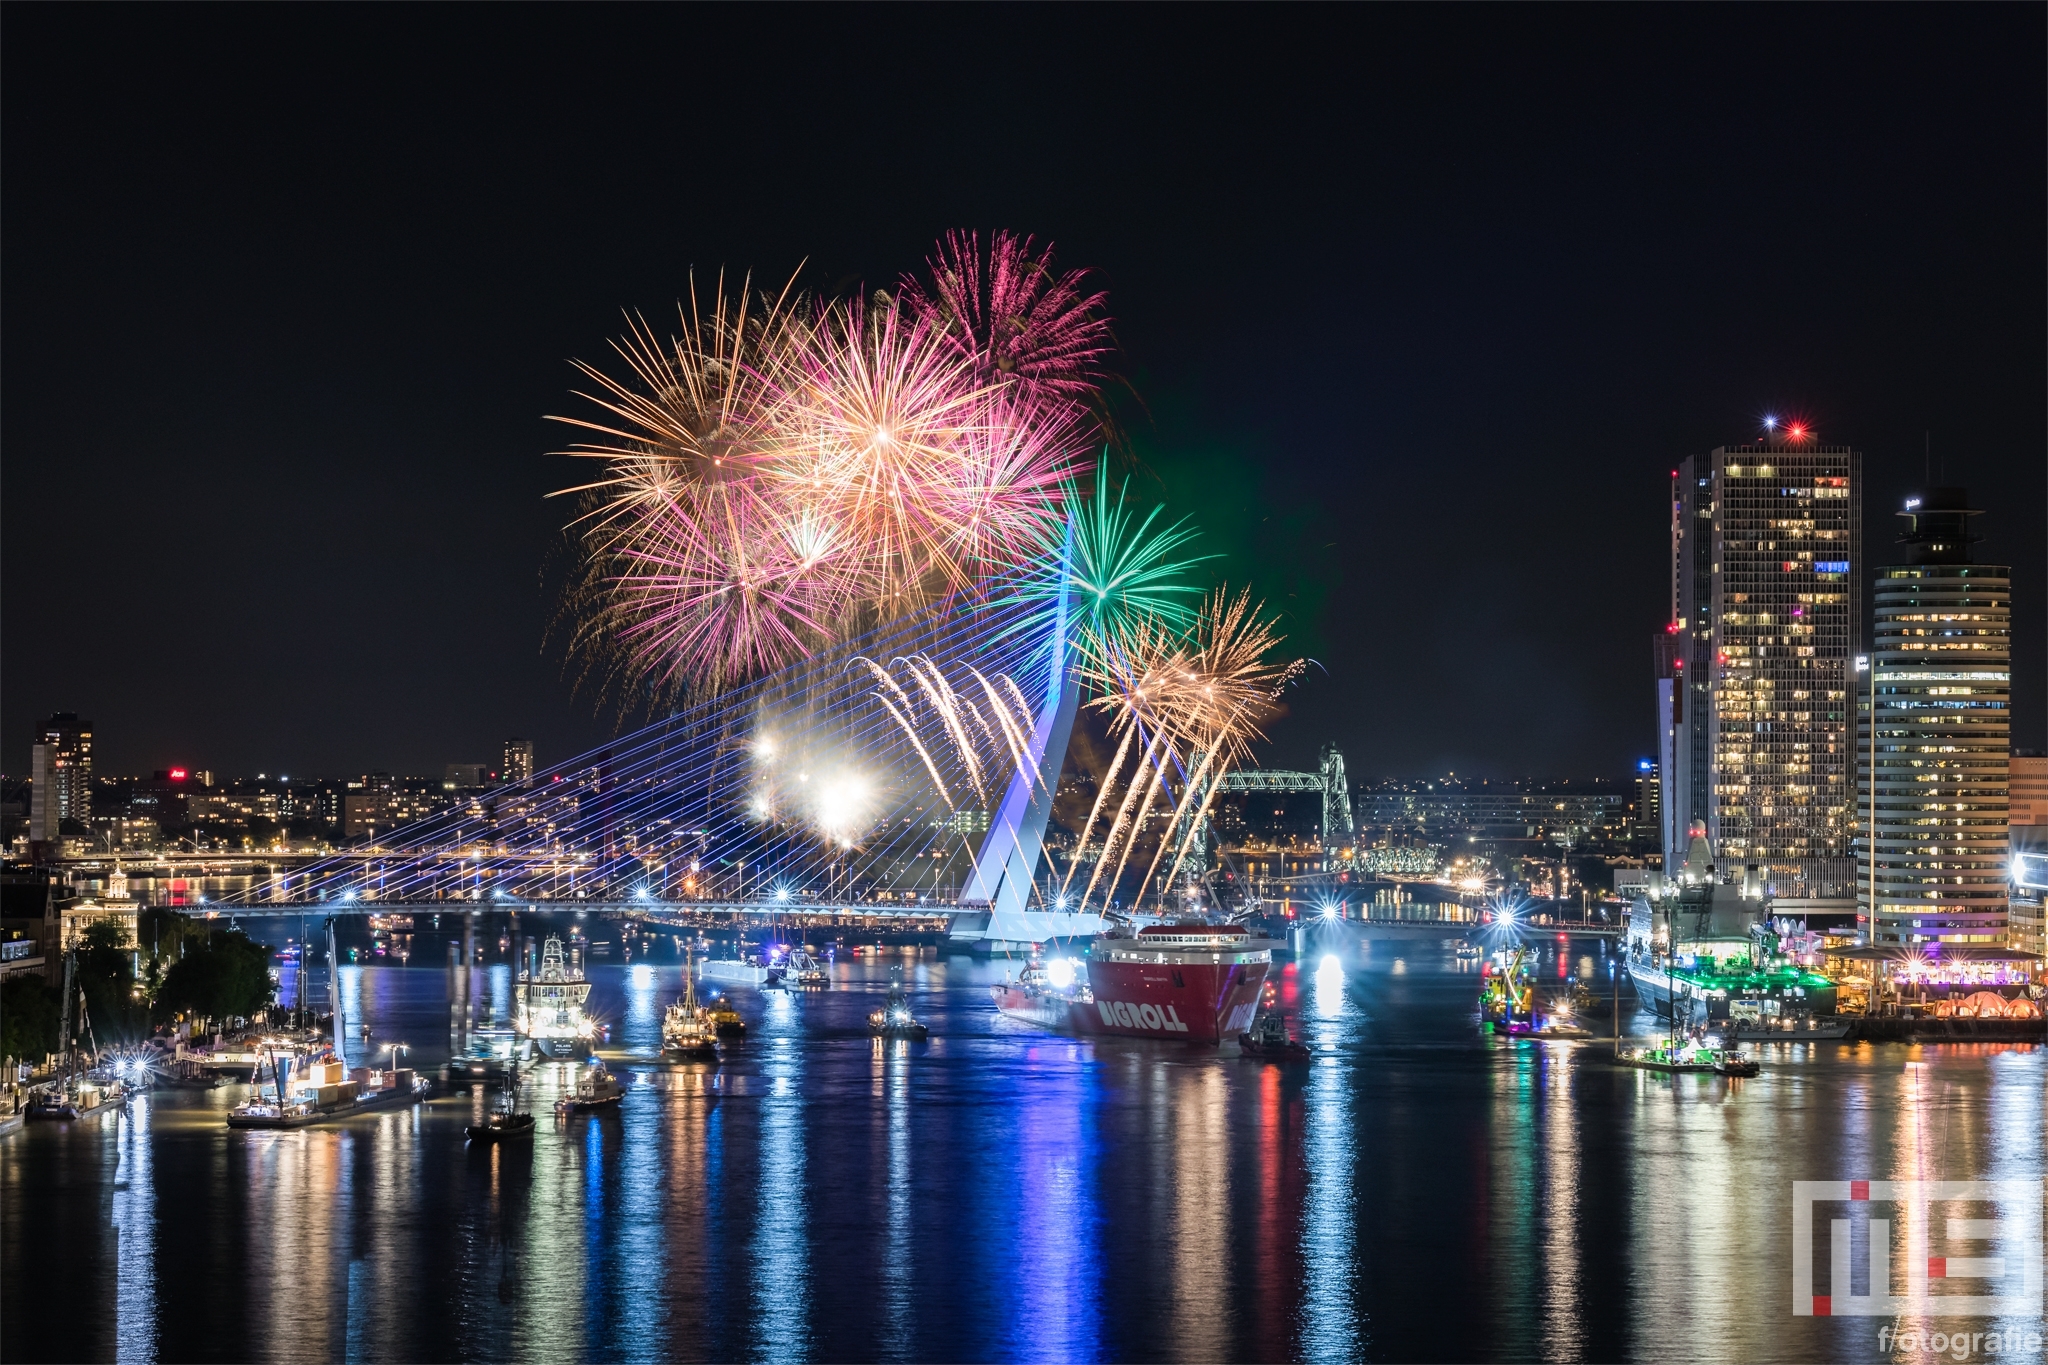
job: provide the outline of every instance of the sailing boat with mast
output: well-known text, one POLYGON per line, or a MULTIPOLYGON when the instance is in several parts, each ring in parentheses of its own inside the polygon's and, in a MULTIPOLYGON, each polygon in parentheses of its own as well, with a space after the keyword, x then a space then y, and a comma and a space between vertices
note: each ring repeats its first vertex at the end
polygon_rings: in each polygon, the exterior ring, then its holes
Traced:
MULTIPOLYGON (((127 1088, 119 1078, 96 1068, 88 1070, 82 1067, 78 1049, 78 1035, 72 1025, 73 1000, 86 1032, 92 1037, 90 1017, 77 978, 75 949, 66 952, 60 1033, 60 1070, 58 1076, 31 1091, 25 1117, 32 1120, 79 1120, 125 1104, 127 1088)), ((93 1036, 93 1054, 97 1060, 99 1049, 93 1036)))

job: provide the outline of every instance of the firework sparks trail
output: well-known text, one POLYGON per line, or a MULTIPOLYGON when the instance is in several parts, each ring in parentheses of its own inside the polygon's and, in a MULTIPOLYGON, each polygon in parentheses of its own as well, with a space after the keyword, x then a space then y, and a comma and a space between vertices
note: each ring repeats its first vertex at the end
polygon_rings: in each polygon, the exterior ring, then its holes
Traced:
POLYGON ((935 661, 923 655, 894 660, 909 673, 932 721, 921 728, 916 718, 918 709, 890 671, 871 660, 859 660, 888 691, 877 689, 871 693, 917 753, 939 793, 951 809, 958 808, 929 736, 944 736, 953 761, 963 771, 984 806, 988 802, 986 772, 1005 756, 1022 770, 1026 743, 1022 728, 1029 723, 1028 707, 1012 712, 1004 690, 1020 695, 1006 673, 992 678, 969 666, 968 670, 986 694, 989 712, 996 719, 993 726, 969 697, 953 687, 935 661), (985 739, 993 753, 984 759, 975 731, 985 739))
POLYGON ((1011 710, 1007 701, 992 682, 978 670, 970 666, 968 670, 981 686, 988 702, 990 712, 995 718, 1012 761, 1019 773, 1027 773, 1029 782, 1035 786, 1043 786, 1042 775, 1033 769, 1027 759, 1028 740, 1024 732, 1026 727, 1011 710))
POLYGON ((956 752, 982 805, 989 804, 977 750, 961 718, 956 696, 936 664, 923 656, 915 656, 899 662, 905 663, 931 708, 954 743, 956 752))
POLYGON ((1212 766, 1219 783, 1230 767, 1249 754, 1251 743, 1264 738, 1262 725, 1275 711, 1280 693, 1305 667, 1305 661, 1273 662, 1270 657, 1281 641, 1273 620, 1262 616, 1263 604, 1254 604, 1247 589, 1234 596, 1220 587, 1205 603, 1196 634, 1194 651, 1181 697, 1187 711, 1180 728, 1201 755, 1184 785, 1181 800, 1168 824, 1137 894, 1142 899, 1176 829, 1183 830, 1172 867, 1180 866, 1200 825, 1200 817, 1188 818, 1192 800, 1198 792, 1203 793, 1201 808, 1205 814, 1215 792, 1205 784, 1212 766))
POLYGON ((1070 860, 1067 872, 1061 883, 1060 893, 1063 897, 1070 888, 1074 876, 1080 865, 1079 854, 1085 849, 1097 823, 1104 805, 1126 758, 1138 729, 1134 726, 1125 729, 1113 758, 1098 788, 1097 794, 1076 845, 1076 856, 1070 860))
POLYGON ((950 810, 957 810, 957 806, 926 746, 907 715, 896 706, 885 693, 877 691, 872 694, 901 729, 922 761, 936 789, 950 810))
MULTIPOLYGON (((1148 752, 1148 763, 1141 766, 1138 776, 1143 780, 1144 797, 1123 843, 1115 872, 1104 890, 1106 903, 1113 898, 1133 850, 1159 793, 1165 791, 1171 796, 1166 760, 1174 755, 1170 736, 1161 729, 1153 752, 1148 752)), ((1106 848, 1102 859, 1108 858, 1106 848)))

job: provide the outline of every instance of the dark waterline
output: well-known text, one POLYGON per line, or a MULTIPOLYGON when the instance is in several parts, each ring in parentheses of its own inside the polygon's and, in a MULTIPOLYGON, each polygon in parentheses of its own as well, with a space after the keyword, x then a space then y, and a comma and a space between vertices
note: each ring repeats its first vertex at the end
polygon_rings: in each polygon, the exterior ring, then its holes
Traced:
MULTIPOLYGON (((1663 1078, 1609 1067, 1598 1048, 1482 1041, 1472 1023, 1473 975, 1438 950, 1376 947, 1370 964, 1280 969, 1287 1007, 1323 1057, 1298 1075, 1212 1051, 1053 1036, 995 1016, 984 986, 1005 967, 929 956, 836 964, 833 990, 790 996, 737 992, 752 1033, 718 1072, 654 1065, 661 1009, 679 988, 677 967, 595 967, 594 1008, 617 1023, 615 1065, 632 1083, 618 1116, 543 1122, 531 1149, 468 1150, 462 1132, 482 1094, 294 1134, 229 1133, 220 1118, 241 1090, 144 1095, 122 1116, 32 1128, 0 1143, 0 1355, 7 1360, 1435 1360, 1878 1359, 1877 1320, 1791 1316, 1791 1181, 1852 1178, 2042 1178, 2045 1056, 2026 1048, 1802 1045, 1766 1049, 1761 1079, 1663 1078), (864 1030, 893 960, 906 962, 930 1044, 875 1044, 864 1030)), ((446 1056, 447 978, 435 965, 370 965, 342 976, 378 1043, 406 1040, 423 1068, 446 1056)), ((1596 944, 1549 951, 1544 970, 1597 965, 1596 944)), ((526 1097, 543 1114, 567 1071, 547 1069, 526 1097)))

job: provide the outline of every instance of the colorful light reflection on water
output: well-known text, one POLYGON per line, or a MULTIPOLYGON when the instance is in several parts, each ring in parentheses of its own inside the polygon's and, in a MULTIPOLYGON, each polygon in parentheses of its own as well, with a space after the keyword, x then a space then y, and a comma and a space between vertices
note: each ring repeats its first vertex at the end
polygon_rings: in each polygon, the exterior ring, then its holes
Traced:
MULTIPOLYGON (((673 962, 596 968, 592 1007, 616 1026, 611 1065, 632 1082, 619 1115, 556 1122, 545 1114, 574 1068, 543 1067, 526 1101, 544 1119, 531 1148, 467 1149, 461 1130, 486 1104, 482 1091, 319 1131, 230 1135, 219 1121, 234 1092, 157 1092, 100 1121, 34 1128, 0 1145, 0 1357, 104 1359, 1340 1359, 1825 1358, 1869 1355, 1858 1322, 1790 1318, 1784 1209, 1790 1181, 1860 1174, 2040 1179, 2044 1054, 2010 1048, 1782 1047, 1757 1081, 1654 1077, 1600 1065, 1595 1050, 1481 1040, 1471 1022, 1473 977, 1404 946, 1404 970, 1321 960, 1281 967, 1278 998, 1319 1059, 1296 1071, 1168 1045, 1063 1038, 995 1017, 984 984, 1001 966, 913 959, 913 1007, 935 1032, 929 1045, 874 1042, 863 1023, 886 987, 887 962, 839 962, 833 991, 738 995, 752 1032, 720 1070, 656 1064, 661 1010, 680 988, 673 962)), ((427 1068, 449 1013, 445 970, 379 963, 344 968, 340 994, 378 1040, 405 1037, 427 1068)), ((497 971, 478 981, 496 1011, 497 971)))

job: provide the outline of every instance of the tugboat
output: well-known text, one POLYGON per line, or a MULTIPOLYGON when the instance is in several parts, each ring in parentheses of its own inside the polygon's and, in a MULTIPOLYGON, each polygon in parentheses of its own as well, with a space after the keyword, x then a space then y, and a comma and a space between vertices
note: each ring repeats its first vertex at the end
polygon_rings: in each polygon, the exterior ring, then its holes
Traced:
POLYGON ((1257 1017, 1250 1031, 1239 1034, 1241 1056, 1283 1063, 1304 1063, 1312 1061, 1313 1053, 1309 1047, 1288 1034, 1284 1016, 1268 1011, 1257 1017))
POLYGON ((516 988, 517 1034, 530 1040, 538 1051, 549 1058, 564 1059, 587 1055, 596 1030, 584 1009, 591 987, 582 969, 580 958, 566 955, 561 938, 550 936, 545 942, 537 971, 521 971, 516 988))
POLYGON ((667 1007, 664 1017, 662 1050, 665 1055, 679 1060, 718 1063, 719 1055, 714 1027, 707 1018, 708 1012, 697 1005, 689 952, 687 948, 682 997, 667 1007))
POLYGON ((801 988, 824 988, 829 986, 830 978, 823 966, 807 948, 799 947, 791 951, 786 962, 786 978, 801 988))
POLYGON ((616 1110, 620 1104, 624 1091, 617 1078, 605 1068, 601 1060, 592 1057, 588 1067, 578 1081, 574 1092, 557 1100, 555 1106, 556 1113, 561 1116, 604 1110, 616 1110))
POLYGON ((1720 1052, 1714 1070, 1719 1074, 1731 1077, 1754 1077, 1761 1074, 1761 1067, 1758 1061, 1751 1057, 1738 1051, 1727 1049, 1720 1052))
POLYGON ((903 968, 899 965, 890 967, 890 981, 886 1003, 882 1009, 869 1013, 868 1021, 871 1032, 879 1038, 924 1041, 928 1038, 928 1026, 915 1020, 909 1008, 903 980, 903 968))
POLYGON ((714 993, 705 1016, 717 1037, 728 1039, 743 1038, 746 1032, 746 1022, 729 998, 720 993, 714 993))

